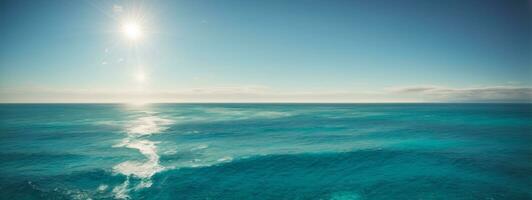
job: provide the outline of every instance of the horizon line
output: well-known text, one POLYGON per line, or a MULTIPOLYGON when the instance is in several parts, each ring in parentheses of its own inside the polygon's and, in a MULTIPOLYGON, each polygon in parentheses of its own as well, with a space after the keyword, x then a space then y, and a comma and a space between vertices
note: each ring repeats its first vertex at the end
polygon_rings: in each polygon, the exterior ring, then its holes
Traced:
POLYGON ((0 104, 129 104, 133 105, 154 104, 532 104, 532 101, 523 102, 517 101, 519 102, 439 102, 435 101, 431 102, 402 101, 394 102, 393 101, 389 102, 0 102, 0 104))

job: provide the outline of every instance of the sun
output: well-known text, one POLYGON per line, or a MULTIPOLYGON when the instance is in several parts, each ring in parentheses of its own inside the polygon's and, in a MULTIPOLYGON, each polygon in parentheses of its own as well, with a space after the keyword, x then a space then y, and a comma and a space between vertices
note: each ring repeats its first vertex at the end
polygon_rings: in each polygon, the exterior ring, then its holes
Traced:
POLYGON ((134 76, 136 81, 139 82, 144 82, 146 78, 146 76, 144 72, 141 71, 137 72, 134 76))
POLYGON ((122 25, 122 31, 128 39, 134 40, 138 40, 142 35, 142 28, 138 22, 132 21, 128 21, 122 25))

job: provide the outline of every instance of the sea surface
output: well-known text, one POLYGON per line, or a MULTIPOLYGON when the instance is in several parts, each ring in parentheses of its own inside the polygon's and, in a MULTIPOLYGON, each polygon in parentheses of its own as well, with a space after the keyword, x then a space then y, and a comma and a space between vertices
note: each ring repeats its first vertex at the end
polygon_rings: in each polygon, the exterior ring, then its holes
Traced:
POLYGON ((390 199, 532 199, 532 104, 148 104, 140 105, 118 104, 1 104, 0 109, 0 199, 211 199, 215 200, 232 199, 312 199, 335 200, 390 199))

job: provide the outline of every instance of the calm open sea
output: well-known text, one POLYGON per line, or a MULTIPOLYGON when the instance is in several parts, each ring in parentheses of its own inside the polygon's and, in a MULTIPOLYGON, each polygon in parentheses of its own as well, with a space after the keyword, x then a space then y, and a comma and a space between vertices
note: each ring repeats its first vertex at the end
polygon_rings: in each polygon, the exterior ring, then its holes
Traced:
POLYGON ((532 199, 532 104, 157 104, 137 105, 115 104, 1 104, 0 109, 0 199, 238 199, 459 199, 532 199))

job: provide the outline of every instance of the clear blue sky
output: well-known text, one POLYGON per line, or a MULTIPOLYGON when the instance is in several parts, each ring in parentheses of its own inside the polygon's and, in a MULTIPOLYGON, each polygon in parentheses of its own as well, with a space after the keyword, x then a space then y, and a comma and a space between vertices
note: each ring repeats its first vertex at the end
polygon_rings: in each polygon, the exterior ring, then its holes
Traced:
POLYGON ((142 99, 146 101, 224 101, 294 101, 309 102, 454 101, 529 101, 532 93, 532 27, 531 4, 526 1, 455 0, 443 1, 380 0, 376 1, 326 1, 310 0, 232 1, 53 1, 0 1, 0 102, 108 102, 142 99), (142 37, 135 41, 128 40, 121 31, 124 21, 137 21, 142 28, 142 37), (145 77, 141 82, 136 76, 140 73, 145 77))

